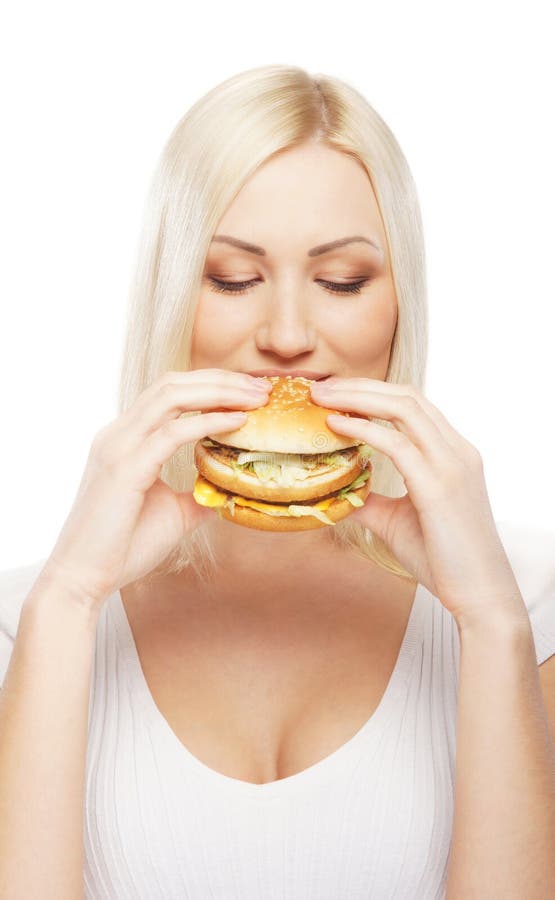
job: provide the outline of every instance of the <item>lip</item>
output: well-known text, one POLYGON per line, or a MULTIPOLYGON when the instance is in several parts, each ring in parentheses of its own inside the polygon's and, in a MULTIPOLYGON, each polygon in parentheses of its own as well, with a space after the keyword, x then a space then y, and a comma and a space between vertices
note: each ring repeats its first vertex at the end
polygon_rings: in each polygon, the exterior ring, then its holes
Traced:
POLYGON ((330 377, 330 373, 323 373, 304 370, 273 370, 267 369, 265 370, 257 370, 244 373, 254 377, 276 376, 274 375, 282 376, 303 377, 310 380, 320 381, 330 377))

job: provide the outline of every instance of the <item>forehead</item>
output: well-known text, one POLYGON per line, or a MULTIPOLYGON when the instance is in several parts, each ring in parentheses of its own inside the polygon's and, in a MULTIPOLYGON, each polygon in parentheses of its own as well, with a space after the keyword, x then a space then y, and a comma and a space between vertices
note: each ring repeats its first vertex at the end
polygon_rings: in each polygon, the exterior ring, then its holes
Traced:
MULTIPOLYGON (((379 207, 369 178, 361 163, 348 155, 320 145, 304 145, 277 154, 261 165, 245 183, 218 223, 215 233, 234 235, 275 252, 295 246, 304 250, 345 235, 363 235, 371 239, 375 237, 382 248, 386 243, 379 207)), ((210 246, 216 252, 232 252, 232 248, 224 244, 215 243, 210 246)))

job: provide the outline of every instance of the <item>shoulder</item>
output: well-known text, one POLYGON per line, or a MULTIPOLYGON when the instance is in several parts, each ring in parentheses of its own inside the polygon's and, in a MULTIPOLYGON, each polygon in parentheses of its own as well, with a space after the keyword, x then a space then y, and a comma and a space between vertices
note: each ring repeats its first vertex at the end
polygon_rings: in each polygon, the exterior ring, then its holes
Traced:
POLYGON ((555 653, 555 530, 506 521, 496 522, 497 529, 528 611, 534 636, 538 665, 555 653))
POLYGON ((22 606, 26 597, 45 564, 47 558, 19 567, 0 571, 0 684, 2 683, 9 661, 17 632, 22 606))

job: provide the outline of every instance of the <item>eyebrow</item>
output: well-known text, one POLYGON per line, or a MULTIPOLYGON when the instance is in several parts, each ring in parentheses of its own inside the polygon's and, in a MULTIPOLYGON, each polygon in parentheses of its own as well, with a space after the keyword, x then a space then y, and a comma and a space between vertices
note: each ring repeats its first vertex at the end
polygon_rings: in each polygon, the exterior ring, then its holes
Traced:
MULTIPOLYGON (((336 248, 355 242, 364 242, 370 245, 383 256, 383 249, 374 241, 362 236, 351 236, 329 242, 315 247, 308 251, 307 256, 312 257, 326 253, 336 248)), ((218 242, 227 243, 251 253, 261 256, 266 256, 266 250, 263 248, 248 242, 226 235, 217 235, 212 238, 212 242, 218 242)))

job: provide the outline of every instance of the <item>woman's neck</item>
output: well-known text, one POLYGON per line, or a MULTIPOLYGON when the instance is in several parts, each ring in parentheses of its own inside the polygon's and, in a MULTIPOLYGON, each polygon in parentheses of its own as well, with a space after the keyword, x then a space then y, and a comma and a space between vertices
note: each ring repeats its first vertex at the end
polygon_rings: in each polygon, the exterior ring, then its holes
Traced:
POLYGON ((249 577, 265 578, 269 582, 275 578, 279 578, 288 572, 297 579, 302 576, 303 571, 308 575, 311 570, 344 557, 345 552, 333 539, 329 528, 324 527, 295 532, 280 532, 264 531, 237 526, 226 520, 218 520, 207 526, 207 537, 213 549, 218 571, 227 573, 238 579, 249 577))

